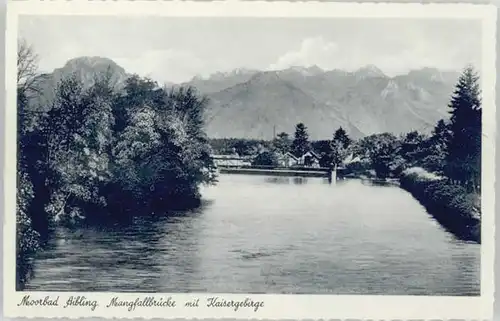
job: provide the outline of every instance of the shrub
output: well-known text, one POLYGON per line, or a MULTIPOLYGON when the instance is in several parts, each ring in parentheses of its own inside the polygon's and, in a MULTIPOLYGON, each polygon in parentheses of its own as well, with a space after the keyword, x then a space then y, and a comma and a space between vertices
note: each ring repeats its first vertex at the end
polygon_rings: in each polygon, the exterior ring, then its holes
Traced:
POLYGON ((27 174, 22 172, 18 171, 18 183, 16 211, 16 275, 16 287, 19 288, 24 283, 26 276, 28 267, 28 263, 27 263, 29 256, 39 249, 40 245, 40 236, 38 232, 34 230, 32 220, 28 212, 28 208, 34 196, 31 182, 30 182, 27 174))
POLYGON ((477 215, 478 210, 478 200, 477 196, 471 195, 463 186, 451 183, 449 180, 428 172, 421 168, 411 168, 404 171, 401 175, 400 179, 401 187, 408 191, 444 226, 452 232, 460 237, 471 238, 479 242, 480 234, 480 215, 477 215))

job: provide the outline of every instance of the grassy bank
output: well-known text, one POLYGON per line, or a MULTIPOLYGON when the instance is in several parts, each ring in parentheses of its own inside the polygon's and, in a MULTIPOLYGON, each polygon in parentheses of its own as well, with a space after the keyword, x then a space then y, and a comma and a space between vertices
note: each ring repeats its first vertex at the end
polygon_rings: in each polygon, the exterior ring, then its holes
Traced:
POLYGON ((478 194, 470 193, 462 186, 451 183, 448 179, 436 176, 420 168, 410 168, 402 173, 400 179, 400 186, 412 194, 443 227, 460 239, 474 242, 481 243, 481 227, 480 198, 478 194))

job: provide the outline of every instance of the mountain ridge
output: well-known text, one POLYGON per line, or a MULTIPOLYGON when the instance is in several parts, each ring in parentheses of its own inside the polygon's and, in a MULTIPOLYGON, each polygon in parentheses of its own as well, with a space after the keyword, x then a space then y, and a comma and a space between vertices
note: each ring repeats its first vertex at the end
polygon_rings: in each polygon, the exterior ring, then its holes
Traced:
MULTIPOLYGON (((227 72, 218 72, 205 78, 194 77, 189 81, 171 86, 192 86, 209 100, 206 115, 206 131, 209 137, 219 138, 228 137, 271 139, 275 133, 283 131, 292 134, 297 123, 302 122, 307 126, 312 139, 329 139, 340 125, 352 136, 357 138, 375 133, 386 132, 398 134, 414 130, 429 132, 438 120, 448 117, 447 106, 459 74, 458 72, 443 71, 436 68, 424 68, 391 77, 374 65, 368 65, 351 72, 337 69, 324 70, 316 66, 302 67, 296 66, 280 70, 260 70, 240 68, 227 72)), ((58 81, 68 75, 75 74, 87 85, 91 84, 96 75, 111 71, 113 84, 118 89, 123 88, 124 81, 131 75, 111 59, 102 57, 78 57, 69 60, 64 66, 41 76, 46 99, 50 100, 58 81)))

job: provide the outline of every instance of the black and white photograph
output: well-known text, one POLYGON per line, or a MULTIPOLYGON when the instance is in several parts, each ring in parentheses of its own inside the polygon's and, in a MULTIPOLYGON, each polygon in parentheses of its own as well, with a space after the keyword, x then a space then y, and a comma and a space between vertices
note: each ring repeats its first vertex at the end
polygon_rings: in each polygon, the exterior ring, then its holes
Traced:
POLYGON ((15 290, 35 295, 40 292, 267 294, 480 297, 482 292, 483 216, 494 213, 484 213, 484 173, 484 109, 491 108, 483 99, 485 73, 483 25, 482 19, 334 17, 214 17, 32 14, 17 17, 16 149, 16 265, 15 290))

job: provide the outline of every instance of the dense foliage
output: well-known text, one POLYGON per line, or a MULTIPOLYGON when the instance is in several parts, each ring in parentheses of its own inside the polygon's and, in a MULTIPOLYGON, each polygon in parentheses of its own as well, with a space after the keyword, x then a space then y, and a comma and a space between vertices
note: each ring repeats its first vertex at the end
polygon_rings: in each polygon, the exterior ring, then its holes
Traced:
POLYGON ((292 142, 289 137, 288 133, 284 132, 280 132, 272 142, 272 144, 273 150, 277 152, 277 153, 284 154, 290 151, 291 150, 292 142))
POLYGON ((278 166, 279 162, 276 153, 274 153, 270 151, 264 151, 260 153, 253 159, 252 164, 254 166, 278 166))
POLYGON ((271 142, 263 140, 252 139, 236 138, 212 138, 208 140, 215 154, 222 155, 228 155, 232 154, 240 156, 249 156, 257 154, 260 150, 271 147, 271 142))
POLYGON ((307 130, 307 127, 302 123, 300 123, 296 125, 295 131, 294 138, 291 145, 291 153, 297 157, 301 156, 310 150, 310 146, 309 137, 307 130))
POLYGON ((448 145, 446 161, 446 175, 471 189, 478 189, 480 185, 481 149, 481 117, 482 113, 479 84, 479 78, 472 68, 468 66, 465 70, 459 80, 449 106, 451 108, 450 115, 451 113, 449 128, 452 134, 449 140, 448 145))
MULTIPOLYGON (((123 90, 118 92, 110 84, 110 74, 98 75, 90 85, 82 82, 75 75, 61 79, 55 91, 55 98, 50 106, 32 106, 28 94, 35 88, 29 88, 24 81, 18 84, 18 149, 17 238, 18 265, 24 265, 25 257, 37 249, 54 223, 72 224, 95 219, 100 221, 104 218, 120 219, 133 215, 157 213, 165 213, 172 209, 194 207, 199 204, 199 184, 210 184, 216 181, 210 146, 203 130, 203 113, 207 102, 191 88, 182 88, 171 90, 161 88, 153 81, 134 76, 127 80, 123 90)), ((29 85, 36 84, 28 76, 29 85)))
POLYGON ((361 158, 368 161, 379 177, 398 177, 404 169, 418 166, 447 177, 470 191, 477 191, 480 187, 481 153, 481 111, 480 94, 478 82, 478 77, 471 67, 467 67, 459 79, 457 86, 450 103, 450 110, 451 116, 449 121, 442 120, 438 121, 430 135, 424 135, 414 131, 400 137, 387 133, 372 135, 364 138, 357 142, 353 152, 361 158))
POLYGON ((465 187, 453 183, 444 177, 440 177, 428 172, 421 168, 414 167, 403 172, 400 178, 401 187, 407 190, 427 208, 440 223, 456 235, 464 239, 480 242, 480 234, 481 216, 479 195, 468 192, 465 187))

